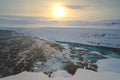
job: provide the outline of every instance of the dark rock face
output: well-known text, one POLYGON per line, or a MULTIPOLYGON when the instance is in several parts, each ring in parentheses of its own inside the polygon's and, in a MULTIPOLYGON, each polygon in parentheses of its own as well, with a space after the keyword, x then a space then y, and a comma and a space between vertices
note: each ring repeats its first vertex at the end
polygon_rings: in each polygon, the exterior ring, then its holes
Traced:
POLYGON ((31 69, 31 67, 33 63, 33 61, 30 61, 32 60, 26 57, 30 57, 33 50, 30 50, 30 49, 35 42, 35 40, 31 37, 26 36, 22 34, 17 33, 12 31, 6 30, 0 30, 0 77, 3 77, 19 73, 23 71, 30 71, 31 69), (21 52, 22 54, 23 52, 27 55, 24 56, 24 59, 23 56, 20 56, 21 52))

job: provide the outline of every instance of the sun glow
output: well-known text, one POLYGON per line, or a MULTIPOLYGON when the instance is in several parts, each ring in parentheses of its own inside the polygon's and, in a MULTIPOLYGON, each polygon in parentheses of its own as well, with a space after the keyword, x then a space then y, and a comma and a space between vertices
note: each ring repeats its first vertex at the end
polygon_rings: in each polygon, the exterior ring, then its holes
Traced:
POLYGON ((56 6, 53 10, 53 15, 56 17, 61 18, 59 17, 64 17, 65 15, 65 11, 64 7, 60 6, 56 6))

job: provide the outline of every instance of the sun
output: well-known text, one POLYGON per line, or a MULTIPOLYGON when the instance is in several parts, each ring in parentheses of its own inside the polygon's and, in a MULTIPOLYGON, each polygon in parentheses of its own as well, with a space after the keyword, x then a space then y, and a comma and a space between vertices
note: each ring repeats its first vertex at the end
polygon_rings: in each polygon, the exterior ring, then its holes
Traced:
POLYGON ((64 17, 65 15, 65 11, 64 7, 60 6, 56 6, 53 10, 53 15, 56 17, 61 18, 59 17, 64 17))

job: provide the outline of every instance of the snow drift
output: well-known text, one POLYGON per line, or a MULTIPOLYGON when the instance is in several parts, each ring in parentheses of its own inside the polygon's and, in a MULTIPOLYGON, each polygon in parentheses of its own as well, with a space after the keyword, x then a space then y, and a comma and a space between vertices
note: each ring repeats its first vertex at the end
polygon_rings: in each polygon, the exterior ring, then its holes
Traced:
POLYGON ((58 76, 54 78, 48 78, 45 74, 41 73, 35 73, 27 72, 23 72, 17 75, 4 78, 1 78, 0 80, 119 80, 120 78, 120 74, 112 72, 95 72, 86 70, 78 69, 76 73, 73 77, 67 78, 62 77, 60 76, 61 77, 58 76))

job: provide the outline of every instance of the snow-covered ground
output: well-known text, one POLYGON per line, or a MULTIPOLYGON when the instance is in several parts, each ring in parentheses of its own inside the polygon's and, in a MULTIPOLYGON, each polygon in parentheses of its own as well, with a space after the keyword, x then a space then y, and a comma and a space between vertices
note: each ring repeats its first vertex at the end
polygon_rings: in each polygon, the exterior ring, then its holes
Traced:
POLYGON ((76 73, 73 77, 65 78, 65 76, 68 76, 68 74, 62 74, 66 72, 59 71, 57 74, 57 77, 52 78, 48 78, 47 75, 46 75, 42 73, 38 73, 24 72, 21 73, 16 75, 4 78, 0 78, 0 80, 119 80, 120 78, 120 73, 108 72, 95 72, 86 70, 78 69, 76 73), (60 75, 64 75, 64 77, 60 77, 62 76, 60 75))
POLYGON ((113 72, 120 73, 120 59, 112 58, 108 58, 110 59, 103 59, 98 61, 97 64, 99 66, 98 71, 101 72, 113 72))
POLYGON ((111 47, 120 48, 120 29, 98 29, 82 28, 24 28, 20 29, 13 29, 15 30, 19 32, 20 32, 30 35, 45 39, 49 40, 58 41, 72 42, 85 44, 92 45, 102 46, 111 47))
MULTIPOLYGON (((98 72, 96 72, 85 70, 78 69, 74 76, 72 78, 70 74, 65 71, 57 71, 51 75, 52 78, 48 78, 48 76, 38 71, 44 70, 43 71, 43 72, 49 68, 57 68, 60 66, 54 66, 54 62, 59 62, 60 64, 60 61, 64 62, 69 61, 69 52, 70 52, 67 46, 65 46, 66 48, 66 50, 62 51, 61 55, 59 51, 54 48, 52 48, 47 44, 45 45, 44 43, 45 52, 49 52, 48 53, 51 51, 56 53, 49 57, 49 58, 43 66, 41 67, 41 62, 35 63, 35 66, 33 69, 34 69, 40 73, 23 72, 17 75, 12 76, 4 78, 0 78, 0 80, 62 80, 60 79, 67 80, 119 80, 120 78, 120 68, 119 70, 120 64, 120 59, 110 59, 112 58, 100 60, 97 63, 98 67, 99 65, 98 72), (37 67, 39 67, 40 66, 39 70, 37 67), (38 66, 36 66, 37 63, 38 66), (52 66, 49 65, 53 64, 52 65, 52 66), (46 67, 44 67, 45 64, 46 67), (68 77, 70 78, 65 78, 68 77), (45 68, 42 68, 43 67, 45 68)), ((74 28, 23 28, 19 29, 12 29, 18 32, 24 33, 28 35, 31 35, 35 37, 40 37, 38 38, 43 39, 55 41, 62 41, 79 43, 92 45, 103 46, 109 47, 120 48, 120 29, 92 29, 74 28)), ((92 54, 102 55, 101 53, 94 51, 89 52, 92 54)), ((76 47, 74 48, 77 49, 85 50, 87 49, 76 47)), ((42 45, 41 42, 40 43, 39 40, 37 42, 41 45, 42 45)), ((57 65, 56 63, 55 65, 57 65)))

